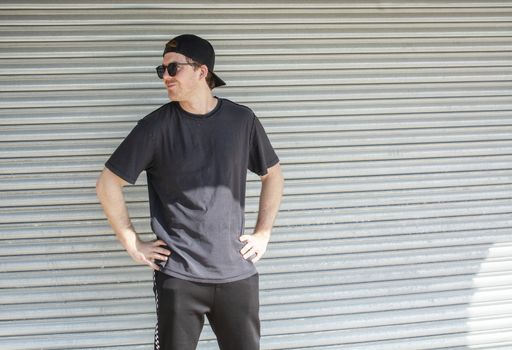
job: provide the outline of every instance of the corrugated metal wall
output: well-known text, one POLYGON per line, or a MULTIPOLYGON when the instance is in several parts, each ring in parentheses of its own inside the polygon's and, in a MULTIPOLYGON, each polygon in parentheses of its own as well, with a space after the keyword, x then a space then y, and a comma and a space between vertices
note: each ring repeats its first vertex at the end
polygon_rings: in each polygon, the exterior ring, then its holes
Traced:
MULTIPOLYGON (((263 340, 262 349, 443 350, 512 349, 512 53, 512 3, 508 1, 334 1, 308 2, 276 1, 230 2, 201 1, 172 3, 161 1, 10 1, 0 3, 0 270, 0 349, 61 349, 150 349, 155 319, 150 270, 134 265, 115 239, 95 198, 95 180, 109 154, 140 118, 166 101, 166 94, 152 68, 160 63, 163 45, 171 36, 190 31, 211 40, 218 51, 217 70, 229 85, 216 93, 252 107, 261 119, 281 157, 287 183, 283 205, 266 258, 260 262, 263 340)), ((150 239, 144 175, 127 191, 130 212, 139 231, 150 239)), ((252 175, 248 189, 247 231, 252 228, 257 212, 258 179, 252 175)), ((205 327, 200 349, 217 349, 212 332, 205 327)))

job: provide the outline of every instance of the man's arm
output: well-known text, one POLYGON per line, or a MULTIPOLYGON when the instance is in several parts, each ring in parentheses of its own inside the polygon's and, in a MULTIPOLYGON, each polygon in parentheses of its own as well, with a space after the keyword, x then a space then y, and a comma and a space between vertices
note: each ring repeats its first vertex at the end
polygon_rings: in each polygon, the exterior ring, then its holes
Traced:
POLYGON ((262 184, 260 195, 258 217, 253 235, 242 235, 240 238, 241 241, 246 243, 241 253, 245 259, 249 259, 251 256, 256 255, 251 261, 256 262, 262 257, 265 252, 269 241, 272 228, 280 206, 284 184, 284 179, 278 162, 277 164, 269 168, 267 174, 260 177, 262 184))
POLYGON ((165 242, 158 240, 150 242, 144 242, 140 240, 131 222, 126 205, 123 192, 123 187, 129 184, 127 182, 106 168, 105 168, 99 176, 96 186, 97 195, 108 219, 118 239, 135 262, 148 265, 154 269, 159 270, 159 266, 155 264, 155 259, 166 261, 170 252, 164 248, 165 242))

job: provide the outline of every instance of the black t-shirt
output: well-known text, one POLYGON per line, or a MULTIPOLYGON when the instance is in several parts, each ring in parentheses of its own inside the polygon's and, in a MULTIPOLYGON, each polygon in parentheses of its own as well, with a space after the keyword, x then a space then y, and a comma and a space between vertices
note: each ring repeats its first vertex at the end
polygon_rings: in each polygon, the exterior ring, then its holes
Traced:
POLYGON ((268 168, 278 163, 279 159, 275 153, 261 123, 250 109, 225 99, 218 99, 217 106, 207 115, 195 115, 187 112, 176 102, 170 102, 141 119, 135 127, 114 152, 105 165, 114 173, 130 183, 134 183, 142 171, 146 169, 149 197, 152 229, 156 236, 166 242, 172 252, 162 271, 175 277, 198 282, 215 283, 236 281, 250 276, 257 272, 252 262, 243 258, 240 252, 244 244, 238 240, 244 232, 244 213, 247 169, 261 176, 266 174, 268 168))

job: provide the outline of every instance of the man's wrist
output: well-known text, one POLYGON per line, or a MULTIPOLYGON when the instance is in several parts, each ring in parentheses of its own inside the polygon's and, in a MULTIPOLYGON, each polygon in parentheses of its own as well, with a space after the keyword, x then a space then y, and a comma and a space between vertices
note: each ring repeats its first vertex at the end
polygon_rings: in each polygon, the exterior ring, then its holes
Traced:
POLYGON ((266 238, 269 239, 271 234, 271 230, 269 229, 265 230, 261 229, 257 230, 255 230, 254 233, 255 234, 266 238))
POLYGON ((118 234, 118 238, 121 243, 127 252, 130 253, 136 252, 138 249, 139 238, 137 234, 134 230, 129 229, 123 231, 118 234))

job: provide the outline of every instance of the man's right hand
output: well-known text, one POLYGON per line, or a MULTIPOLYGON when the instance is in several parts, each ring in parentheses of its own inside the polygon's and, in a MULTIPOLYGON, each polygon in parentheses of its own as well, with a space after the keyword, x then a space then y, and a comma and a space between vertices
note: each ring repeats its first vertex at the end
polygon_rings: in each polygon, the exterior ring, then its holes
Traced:
POLYGON ((146 242, 137 239, 134 249, 127 250, 129 254, 134 261, 140 264, 144 264, 149 266, 153 269, 159 271, 160 267, 154 262, 157 260, 164 261, 164 262, 168 260, 168 257, 171 253, 164 241, 158 240, 146 242))

